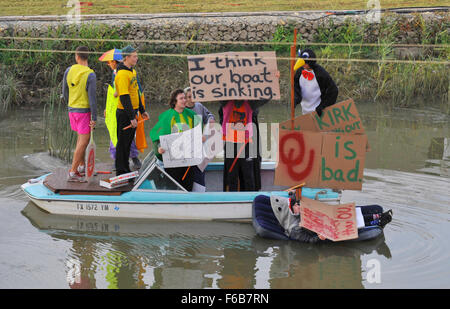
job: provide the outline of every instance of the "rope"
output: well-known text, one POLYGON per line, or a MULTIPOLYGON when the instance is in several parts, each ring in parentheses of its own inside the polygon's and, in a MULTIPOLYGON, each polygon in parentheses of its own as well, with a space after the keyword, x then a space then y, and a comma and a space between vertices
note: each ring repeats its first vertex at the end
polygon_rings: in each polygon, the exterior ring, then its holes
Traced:
MULTIPOLYGON (((36 41, 75 41, 98 42, 110 42, 133 43, 139 43, 160 44, 164 43, 171 44, 211 44, 234 45, 293 45, 293 42, 261 42, 239 41, 206 41, 184 40, 158 40, 136 39, 131 40, 123 39, 114 39, 92 38, 62 38, 40 37, 12 37, 9 36, 5 37, 0 37, 0 40, 13 40, 36 41)), ((443 48, 450 48, 450 44, 400 44, 378 43, 340 43, 304 42, 298 44, 317 46, 345 46, 343 47, 356 46, 381 47, 385 46, 394 47, 420 47, 443 48)))
MULTIPOLYGON (((416 60, 408 60, 386 59, 369 59, 335 58, 309 58, 309 60, 325 61, 334 62, 356 62, 365 63, 363 62, 372 63, 402 63, 421 64, 442 65, 446 65, 450 64, 450 61, 438 61, 416 60)), ((0 48, 0 51, 12 52, 25 52, 48 53, 58 53, 73 54, 77 51, 59 50, 50 50, 28 49, 0 48)), ((182 58, 196 56, 206 56, 204 55, 178 54, 173 54, 143 53, 139 53, 140 56, 167 57, 178 57, 182 58)), ((298 58, 284 57, 276 57, 275 60, 295 60, 298 58)), ((103 52, 82 52, 88 54, 103 54, 103 52)), ((271 57, 265 57, 265 59, 271 59, 271 57)), ((209 57, 216 57, 214 54, 209 57)))

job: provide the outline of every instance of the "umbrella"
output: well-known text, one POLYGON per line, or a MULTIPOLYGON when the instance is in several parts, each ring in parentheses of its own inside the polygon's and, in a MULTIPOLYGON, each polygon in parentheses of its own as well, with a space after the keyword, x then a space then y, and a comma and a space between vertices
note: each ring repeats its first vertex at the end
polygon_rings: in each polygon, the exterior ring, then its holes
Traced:
POLYGON ((118 61, 123 61, 122 52, 120 49, 113 49, 104 53, 99 59, 99 61, 103 61, 103 62, 115 60, 118 61))

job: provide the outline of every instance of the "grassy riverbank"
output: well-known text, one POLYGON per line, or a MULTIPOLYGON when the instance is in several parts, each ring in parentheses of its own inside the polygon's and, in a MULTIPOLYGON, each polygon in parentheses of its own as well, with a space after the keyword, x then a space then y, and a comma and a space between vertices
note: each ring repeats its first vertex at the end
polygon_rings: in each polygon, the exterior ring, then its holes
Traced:
MULTIPOLYGON (((420 15, 415 22, 421 26, 420 41, 415 45, 428 44, 426 48, 420 48, 414 57, 417 62, 403 62, 399 61, 395 46, 399 25, 381 22, 376 46, 365 45, 367 28, 350 22, 331 33, 332 25, 326 23, 318 28, 314 38, 315 43, 325 42, 340 44, 316 45, 307 44, 300 33, 298 37, 299 48, 312 47, 317 53, 317 58, 325 58, 319 62, 329 71, 339 88, 339 101, 350 97, 358 101, 377 102, 394 107, 411 107, 418 104, 427 105, 437 103, 440 110, 446 114, 450 114, 448 99, 449 84, 448 65, 430 63, 448 61, 450 57, 449 38, 444 25, 421 23, 420 15), (373 60, 376 62, 364 62, 364 60, 373 60)), ((3 112, 16 106, 30 106, 33 101, 37 104, 45 103, 45 113, 44 118, 46 143, 50 153, 66 161, 70 161, 75 137, 70 129, 63 104, 60 99, 62 75, 66 67, 74 63, 74 55, 64 51, 73 51, 78 45, 87 45, 93 53, 89 59, 90 66, 95 70, 98 80, 97 92, 99 113, 101 116, 105 103, 106 83, 110 82, 111 72, 107 66, 97 60, 101 53, 112 48, 124 46, 125 42, 103 41, 97 39, 121 39, 121 33, 115 28, 102 25, 85 24, 79 29, 73 28, 73 32, 57 29, 50 32, 47 37, 60 38, 82 38, 78 41, 58 40, 22 40, 0 39, 0 48, 12 48, 28 50, 50 50, 62 52, 44 52, 10 51, 0 53, 0 74, 4 77, 0 82, 0 108, 3 112)), ((182 88, 188 85, 188 76, 186 54, 198 54, 230 50, 276 50, 279 58, 278 67, 281 73, 280 86, 282 91, 280 104, 285 105, 289 104, 290 93, 289 64, 287 59, 280 59, 289 57, 289 45, 284 44, 293 40, 293 27, 280 25, 269 44, 239 45, 218 46, 210 44, 176 44, 175 50, 164 52, 165 44, 148 42, 140 44, 140 56, 137 69, 146 95, 146 101, 151 104, 166 103, 171 91, 176 88, 182 88), (158 56, 143 55, 146 53, 158 53, 158 56)))
MULTIPOLYGON (((331 43, 327 45, 308 45, 300 32, 298 36, 299 48, 312 47, 316 52, 318 58, 324 58, 319 63, 327 69, 335 80, 340 90, 339 99, 351 97, 356 100, 377 101, 384 101, 397 106, 411 106, 422 98, 428 101, 432 98, 437 101, 448 98, 449 85, 448 64, 442 64, 450 59, 449 36, 445 22, 424 23, 419 14, 412 23, 419 28, 418 40, 413 49, 415 54, 405 60, 399 58, 399 49, 395 46, 398 33, 404 31, 403 25, 381 21, 376 37, 370 40, 380 45, 366 46, 368 29, 371 25, 358 25, 350 21, 333 31, 332 20, 318 27, 314 35, 314 43, 331 43), (428 47, 419 47, 425 43, 428 47)), ((64 27, 53 29, 46 36, 57 40, 22 40, 0 39, 0 48, 6 48, 28 50, 47 50, 51 52, 5 51, 0 52, 0 63, 2 75, 8 77, 1 81, 0 106, 4 110, 22 102, 46 102, 54 85, 50 82, 56 75, 56 80, 60 81, 65 68, 74 62, 73 51, 80 45, 87 45, 93 53, 90 57, 90 65, 98 75, 98 98, 105 96, 106 88, 104 84, 110 81, 111 72, 107 66, 97 60, 101 53, 115 47, 121 47, 127 43, 110 41, 102 39, 117 40, 123 36, 117 28, 105 25, 83 24, 80 29, 64 27), (77 39, 70 41, 62 38, 72 38, 77 39)), ((188 86, 188 78, 186 54, 198 54, 230 50, 276 50, 278 58, 289 58, 289 45, 285 44, 293 41, 293 26, 279 25, 269 45, 265 44, 228 45, 206 44, 170 44, 173 49, 165 50, 168 45, 150 42, 140 43, 139 48, 141 54, 137 68, 149 102, 166 102, 171 89, 188 86), (158 56, 142 55, 145 53, 157 53, 158 56)), ((279 60, 278 65, 281 75, 282 104, 289 102, 290 93, 288 60, 279 60)), ((21 36, 34 37, 35 33, 31 32, 21 36)), ((101 99, 98 107, 103 108, 104 103, 101 99)))
MULTIPOLYGON (((123 0, 119 1, 103 0, 92 0, 90 1, 80 1, 82 14, 133 14, 156 13, 182 13, 205 12, 239 12, 284 11, 321 10, 364 10, 369 9, 367 0, 304 0, 300 1, 296 0, 265 0, 261 1, 247 0, 233 0, 222 2, 215 0, 179 0, 173 1, 123 0)), ((72 9, 67 7, 68 0, 32 0, 12 1, 0 0, 0 10, 2 15, 65 15, 72 9)), ((417 1, 405 0, 379 0, 380 9, 407 7, 422 7, 443 6, 448 5, 448 1, 442 0, 421 0, 417 1)))

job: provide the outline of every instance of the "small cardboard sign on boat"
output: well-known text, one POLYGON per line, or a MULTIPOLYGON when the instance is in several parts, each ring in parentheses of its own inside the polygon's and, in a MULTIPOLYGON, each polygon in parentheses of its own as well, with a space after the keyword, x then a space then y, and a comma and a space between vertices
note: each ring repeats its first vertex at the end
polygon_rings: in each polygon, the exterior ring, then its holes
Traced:
POLYGON ((355 203, 342 204, 332 205, 317 201, 302 196, 300 203, 300 213, 301 219, 300 226, 317 233, 333 241, 340 241, 358 238, 358 233, 355 208, 355 203))
POLYGON ((129 180, 135 178, 139 176, 139 172, 138 171, 134 171, 134 172, 127 173, 107 179, 101 179, 98 185, 111 189, 127 185, 129 184, 129 180))
POLYGON ((354 101, 350 99, 325 108, 321 118, 315 112, 297 117, 292 120, 288 120, 279 124, 278 161, 275 173, 274 184, 284 186, 292 186, 305 182, 308 187, 322 187, 336 189, 344 189, 361 190, 366 151, 368 151, 368 141, 357 110, 354 101))
POLYGON ((189 78, 193 98, 196 102, 215 101, 219 101, 232 99, 243 100, 260 100, 265 99, 280 100, 280 95, 279 78, 276 77, 277 69, 276 53, 272 51, 264 52, 257 51, 253 52, 230 52, 188 56, 189 78))

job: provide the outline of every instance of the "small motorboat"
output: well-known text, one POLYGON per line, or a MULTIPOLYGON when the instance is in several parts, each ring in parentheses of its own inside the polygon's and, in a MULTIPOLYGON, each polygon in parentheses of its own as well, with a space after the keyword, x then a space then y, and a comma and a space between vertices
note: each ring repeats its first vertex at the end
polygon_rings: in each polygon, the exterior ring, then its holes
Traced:
MULTIPOLYGON (((290 240, 290 238, 287 234, 285 228, 281 225, 273 211, 270 198, 269 196, 259 195, 255 199, 252 205, 252 220, 253 226, 257 234, 258 235, 264 238, 280 240, 290 240)), ((346 241, 359 241, 375 239, 376 238, 383 234, 383 230, 384 226, 380 225, 378 220, 374 220, 372 223, 358 229, 358 238, 346 241)), ((361 214, 367 214, 372 212, 383 213, 384 211, 382 207, 378 205, 368 205, 364 206, 355 206, 361 208, 361 214)), ((332 242, 329 240, 324 240, 318 242, 332 242)))
MULTIPOLYGON (((58 214, 123 218, 135 218, 181 220, 213 220, 252 221, 252 204, 255 197, 261 194, 288 197, 289 193, 286 188, 273 185, 275 162, 263 162, 261 169, 262 190, 251 192, 222 192, 223 170, 223 162, 211 162, 206 169, 206 176, 207 192, 188 192, 165 172, 153 152, 150 152, 143 161, 138 177, 128 185, 111 189, 106 188, 99 185, 101 178, 106 176, 102 174, 95 175, 93 183, 75 183, 66 181, 67 173, 67 168, 59 168, 54 172, 29 181, 21 186, 26 195, 39 207, 52 214, 58 214)), ((333 201, 339 203, 342 194, 330 189, 302 188, 302 194, 307 197, 315 198, 321 201, 333 201)))

